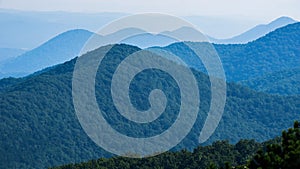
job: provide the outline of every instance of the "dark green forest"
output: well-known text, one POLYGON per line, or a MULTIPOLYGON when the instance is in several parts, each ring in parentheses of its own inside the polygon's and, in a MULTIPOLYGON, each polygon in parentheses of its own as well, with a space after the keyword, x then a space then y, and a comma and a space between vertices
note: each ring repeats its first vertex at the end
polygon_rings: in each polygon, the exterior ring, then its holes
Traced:
POLYGON ((247 168, 252 169, 277 169, 281 168, 288 169, 295 169, 300 167, 300 126, 298 121, 295 121, 293 128, 283 131, 281 136, 265 142, 259 143, 254 140, 241 140, 237 143, 233 145, 226 141, 217 141, 207 146, 200 146, 191 151, 183 150, 176 152, 166 152, 156 156, 145 158, 128 158, 122 157, 102 158, 95 160, 91 160, 87 162, 78 164, 70 164, 54 168, 52 169, 219 169, 230 169, 234 168, 239 169, 243 169, 247 168))
MULTIPOLYGON (((213 44, 213 45, 221 60, 226 76, 226 80, 229 82, 242 82, 242 84, 256 90, 273 94, 288 95, 299 95, 299 79, 297 79, 299 72, 300 58, 300 22, 288 25, 278 29, 254 41, 244 44, 213 44), (290 79, 283 75, 289 75, 290 79), (264 82, 260 82, 263 78, 264 82)), ((200 60, 192 50, 184 43, 178 42, 162 48, 173 53, 181 58, 190 66, 202 72, 207 72, 203 64, 199 64, 200 60)), ((193 47, 200 48, 209 44, 203 43, 192 43, 193 47)))
MULTIPOLYGON (((113 155, 100 148, 92 142, 82 129, 75 114, 72 99, 72 74, 76 58, 70 61, 24 78, 16 79, 12 78, 0 80, 1 87, 0 98, 1 121, 0 126, 1 133, 0 146, 0 168, 42 168, 86 161, 103 157, 109 157, 113 155)), ((216 131, 204 145, 213 145, 206 147, 210 152, 214 145, 218 146, 227 145, 233 149, 241 139, 256 139, 248 143, 260 147, 259 143, 275 137, 283 130, 291 126, 287 122, 299 119, 300 108, 299 103, 299 96, 276 96, 254 91, 246 87, 232 83, 227 83, 227 101, 222 119, 216 131), (229 140, 225 141, 215 142, 217 140, 229 140)), ((110 98, 96 91, 96 95, 99 107, 107 109, 107 119, 116 130, 131 136, 145 136, 154 135, 165 130, 175 120, 178 98, 178 89, 175 82, 163 73, 150 71, 142 74, 132 82, 132 102, 136 102, 139 109, 147 109, 149 103, 144 98, 150 94, 141 92, 140 84, 144 89, 162 88, 170 102, 170 107, 159 120, 147 125, 137 125, 120 118, 120 114, 110 107, 110 98)), ((210 85, 209 78, 203 73, 196 70, 192 71, 197 80, 201 98, 200 109, 196 123, 186 138, 171 151, 178 151, 184 149, 187 154, 191 154, 192 150, 199 146, 198 137, 209 108, 210 100, 210 85)), ((118 65, 122 58, 141 49, 126 45, 115 45, 107 55, 106 65, 118 65)), ((100 85, 109 85, 113 66, 97 70, 96 89, 100 85)), ((88 57, 102 51, 102 47, 84 55, 88 57)), ((220 162, 224 160, 219 157, 220 162)), ((243 164, 237 162, 232 164, 243 164)))
MULTIPOLYGON (((43 70, 23 78, 6 78, 0 80, 0 168, 44 168, 82 162, 103 157, 103 158, 87 163, 93 165, 113 165, 109 169, 122 164, 129 166, 133 165, 146 167, 163 165, 167 168, 180 168, 188 166, 195 168, 200 164, 205 167, 213 167, 245 166, 256 168, 268 166, 270 161, 282 168, 287 168, 285 161, 295 161, 295 154, 287 144, 293 144, 293 150, 298 148, 290 141, 283 141, 295 139, 290 133, 298 129, 289 130, 279 139, 274 139, 279 133, 293 125, 288 123, 299 119, 300 106, 299 83, 300 23, 295 23, 279 29, 255 41, 241 45, 214 45, 223 63, 227 79, 227 98, 223 116, 214 134, 204 143, 199 145, 198 138, 210 107, 211 92, 209 79, 203 66, 195 65, 196 61, 192 51, 188 50, 186 45, 182 43, 176 43, 164 48, 183 58, 192 69, 193 74, 197 80, 201 100, 197 119, 191 131, 178 145, 168 152, 161 155, 145 159, 135 160, 117 157, 97 146, 84 132, 76 116, 72 99, 72 76, 77 57, 62 64, 47 68, 43 70)), ((158 119, 147 125, 133 123, 121 116, 116 110, 109 95, 112 73, 123 59, 129 55, 140 50, 138 47, 121 44, 113 46, 98 70, 95 87, 100 90, 104 85, 107 89, 95 93, 99 107, 106 110, 105 118, 118 132, 135 137, 146 137, 158 134, 169 128, 176 118, 178 113, 180 97, 178 85, 168 74, 153 70, 141 73, 133 79, 130 91, 131 102, 140 110, 147 110, 150 105, 147 99, 152 89, 162 89, 167 96, 168 102, 166 110, 158 119)), ((97 55, 102 52, 105 47, 101 47, 84 55, 85 58, 97 55)), ((195 46, 208 45, 203 43, 190 43, 195 46)))
POLYGON ((247 86, 257 91, 260 91, 273 94, 288 95, 299 95, 300 93, 300 68, 296 68, 294 69, 290 69, 272 73, 267 74, 260 77, 251 79, 244 81, 240 81, 239 83, 243 85, 247 86))

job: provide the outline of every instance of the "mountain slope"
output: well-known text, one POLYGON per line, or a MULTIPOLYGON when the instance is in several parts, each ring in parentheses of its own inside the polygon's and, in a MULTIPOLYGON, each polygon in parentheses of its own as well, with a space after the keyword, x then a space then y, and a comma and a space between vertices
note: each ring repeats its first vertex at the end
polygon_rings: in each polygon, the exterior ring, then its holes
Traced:
POLYGON ((265 74, 284 70, 291 69, 299 67, 300 63, 300 22, 288 25, 284 27, 278 29, 270 33, 265 36, 245 45, 215 45, 215 47, 218 52, 220 56, 229 81, 238 81, 261 76, 265 74))
MULTIPOLYGON (((247 85, 256 90, 258 83, 250 84, 246 84, 248 80, 262 77, 267 74, 283 71, 292 70, 299 70, 300 60, 300 23, 295 23, 278 29, 257 40, 247 44, 239 45, 232 45, 213 44, 220 57, 226 76, 226 80, 229 82, 236 82, 243 81, 245 85, 247 85)), ((188 46, 182 43, 175 43, 163 48, 164 49, 169 51, 180 57, 191 67, 206 73, 206 71, 203 64, 196 64, 199 62, 199 58, 195 54, 188 46)), ((281 84, 284 86, 277 86, 277 89, 282 91, 276 91, 273 89, 271 93, 291 94, 290 89, 291 85, 287 85, 281 84)), ((208 43, 189 43, 196 48, 204 47, 208 43)), ((274 79, 268 86, 275 85, 280 85, 280 83, 274 79)), ((299 83, 299 79, 297 77, 295 80, 299 83)), ((263 90, 267 92, 271 90, 263 90)), ((293 72, 296 74, 300 72, 293 72)))
POLYGON ((300 68, 294 68, 296 69, 291 69, 267 74, 257 78, 246 80, 248 81, 242 81, 240 82, 241 84, 249 87, 255 89, 255 90, 274 94, 287 95, 299 95, 300 93, 300 68))
MULTIPOLYGON (((295 23, 276 30, 259 39, 248 44, 240 45, 214 45, 220 56, 224 65, 227 77, 229 81, 235 81, 246 80, 250 78, 257 77, 258 74, 262 75, 271 72, 284 70, 295 67, 295 64, 299 64, 299 29, 299 24, 295 23), (254 73, 251 71, 257 71, 254 73)), ((60 35, 60 40, 55 41, 51 40, 40 47, 26 53, 18 58, 24 58, 19 61, 13 60, 0 67, 0 72, 5 75, 1 77, 14 76, 22 76, 47 67, 53 65, 64 62, 77 55, 87 37, 90 33, 84 33, 84 30, 79 31, 69 31, 79 35, 73 37, 60 35), (72 41, 72 46, 63 43, 59 41, 72 41), (73 40, 79 36, 80 32, 86 36, 84 37, 79 37, 78 40, 73 40), (47 58, 41 61, 35 58, 41 59, 45 57, 47 58), (56 48, 60 50, 53 50, 49 47, 56 48), (44 51, 47 51, 46 56, 44 56, 44 51), (32 63, 26 63, 28 62, 32 62, 32 60, 37 60, 32 63), (53 61, 52 58, 57 59, 57 61, 53 61), (53 42, 50 47, 49 42, 53 42), (67 38, 74 38, 70 40, 67 38), (63 56, 62 53, 66 53, 63 56)), ((172 42, 173 40, 167 37, 158 36, 144 34, 141 30, 123 30, 106 36, 103 40, 111 40, 123 33, 121 32, 132 31, 142 34, 125 39, 122 42, 143 47, 148 47, 150 45, 159 41, 159 44, 167 44, 172 42)), ((187 57, 191 55, 191 52, 185 52, 185 47, 179 47, 181 51, 182 55, 189 55, 181 57, 187 57)), ((168 46, 173 50, 180 51, 176 49, 177 44, 168 46)), ((177 31, 184 29, 182 28, 177 31)), ((187 31, 186 27, 184 30, 187 31)), ((176 33, 177 30, 173 31, 176 33)))
MULTIPOLYGON (((3 85, 0 94, 0 108, 1 112, 0 135, 0 168, 43 168, 103 157, 112 156, 94 144, 83 131, 76 117, 72 101, 72 78, 73 70, 76 59, 70 61, 36 75, 21 79, 11 79, 12 82, 5 81, 8 86, 3 85)), ((258 93, 244 87, 230 83, 227 87, 227 100, 223 117, 216 131, 206 143, 207 144, 220 139, 227 139, 231 142, 236 142, 243 138, 254 138, 258 141, 263 141, 274 137, 284 129, 289 127, 288 121, 292 121, 299 118, 299 97, 291 97, 273 96, 262 93, 258 93)), ((146 98, 149 94, 146 89, 160 88, 164 91, 171 107, 165 112, 167 116, 162 116, 152 124, 142 125, 126 121, 112 106, 110 98, 104 93, 111 90, 103 87, 103 85, 110 85, 113 70, 120 60, 134 52, 139 51, 139 48, 125 45, 116 45, 106 56, 107 64, 100 66, 96 80, 96 88, 100 88, 106 92, 95 91, 99 107, 106 110, 107 120, 117 131, 133 136, 145 136, 154 135, 168 128, 174 121, 178 107, 174 103, 178 103, 179 91, 175 81, 167 75, 157 72, 146 72, 133 81, 132 102, 136 104, 137 108, 144 109, 150 108, 146 98)), ((209 109, 210 97, 210 83, 208 77, 202 73, 192 70, 197 80, 201 98, 199 114, 194 127, 188 135, 174 150, 185 148, 192 149, 198 146, 198 137, 209 109)), ((88 53, 84 57, 94 56, 103 51, 103 47, 88 53)))
POLYGON ((25 52, 27 51, 25 50, 20 49, 8 48, 0 48, 0 63, 10 58, 12 58, 20 55, 24 53, 25 52))
POLYGON ((255 40, 281 27, 297 22, 291 18, 287 17, 280 17, 273 21, 268 24, 264 24, 258 25, 251 29, 241 34, 228 39, 220 39, 210 38, 210 39, 212 43, 223 44, 234 44, 247 43, 255 40))
POLYGON ((0 9, 0 38, 0 48, 24 48, 28 50, 31 50, 36 47, 48 40, 52 37, 62 32, 73 29, 85 29, 91 31, 96 31, 101 27, 110 22, 128 14, 122 13, 111 13, 107 12, 99 13, 78 13, 74 12, 52 11, 47 12, 43 11, 24 11, 8 9, 0 9))
POLYGON ((7 76, 12 76, 14 75, 23 76, 45 68, 51 66, 61 63, 71 59, 78 55, 82 47, 88 39, 93 33, 85 30, 81 30, 73 30, 65 32, 51 39, 45 43, 38 47, 15 58, 10 59, 3 63, 0 67, 0 71, 7 76))

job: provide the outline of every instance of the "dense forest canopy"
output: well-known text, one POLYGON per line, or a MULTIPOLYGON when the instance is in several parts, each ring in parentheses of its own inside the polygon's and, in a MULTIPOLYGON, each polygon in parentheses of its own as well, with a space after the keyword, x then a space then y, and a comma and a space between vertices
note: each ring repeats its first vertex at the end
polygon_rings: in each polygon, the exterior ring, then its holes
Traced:
POLYGON ((295 169, 300 167, 300 126, 298 121, 295 120, 294 127, 282 132, 282 136, 262 143, 259 143, 253 140, 241 140, 234 145, 231 144, 227 141, 217 141, 207 146, 200 146, 196 148, 191 152, 186 150, 182 150, 177 152, 167 152, 154 157, 142 158, 127 158, 121 157, 105 158, 101 158, 97 160, 92 160, 84 163, 76 164, 70 164, 54 168, 55 169, 109 169, 113 168, 132 169, 148 169, 146 168, 168 169, 230 169, 234 168, 239 169, 268 169, 272 168, 276 169, 280 168, 289 169, 295 169))
MULTIPOLYGON (((229 163, 234 166, 245 165, 255 168, 263 167, 270 161, 274 162, 274 166, 278 165, 282 168, 289 168, 288 164, 293 165, 298 152, 291 150, 290 146, 297 150, 298 143, 297 126, 282 135, 282 143, 275 140, 266 141, 275 137, 283 130, 290 126, 289 122, 299 119, 300 108, 299 103, 300 98, 299 91, 300 23, 295 23, 279 29, 257 40, 247 44, 235 45, 214 45, 223 63, 227 79, 227 98, 223 116, 214 134, 204 144, 199 145, 198 138, 210 107, 211 92, 209 79, 203 66, 195 65, 195 54, 183 43, 176 43, 163 48, 179 56, 186 61, 197 81, 201 100, 197 119, 189 134, 178 145, 168 152, 155 157, 135 161, 127 158, 116 157, 112 154, 97 146, 86 134, 81 127, 75 113, 72 97, 72 76, 77 57, 62 64, 56 65, 22 78, 6 78, 0 80, 0 108, 1 112, 0 121, 0 168, 42 168, 72 163, 77 163, 101 157, 106 157, 86 165, 121 165, 132 166, 131 162, 145 167, 162 165, 166 168, 181 168, 188 165, 195 168, 200 163, 207 167, 228 167, 229 163), (262 151, 255 152, 262 147, 262 151), (178 159, 187 159, 179 162, 178 159), (272 142, 271 146, 266 145, 272 142), (287 152, 289 156, 284 156, 287 152), (292 141, 283 141, 296 139, 292 141)), ((163 90, 167 97, 168 101, 167 109, 158 120, 146 125, 136 124, 122 117, 113 106, 111 98, 106 96, 110 91, 101 92, 97 89, 95 93, 99 107, 106 110, 105 117, 115 130, 133 137, 149 137, 160 133, 169 128, 176 118, 178 112, 180 97, 178 85, 169 75, 160 71, 151 70, 141 73, 133 79, 130 89, 131 102, 140 110, 147 110, 150 105, 147 99, 151 90, 157 88, 163 90)), ((105 64, 97 72, 95 87, 99 89, 103 86, 110 86, 112 73, 121 60, 133 53, 142 50, 133 46, 122 44, 115 45, 106 56, 105 64)), ((97 55, 102 52, 104 47, 101 47, 84 55, 87 56, 97 55)), ((84 40, 90 33, 84 31, 80 39, 84 40)), ((191 43, 199 47, 208 44, 202 43, 191 43)), ((39 49, 38 54, 42 55, 45 51, 39 49)), ((76 167, 84 164, 70 165, 70 167, 76 167)), ((52 45, 57 46, 54 41, 50 41, 52 45)), ((73 49, 68 53, 74 53, 73 49)), ((77 46, 74 40, 73 45, 77 46)), ((57 57, 61 56, 56 53, 57 57)))
MULTIPOLYGON (((85 133, 80 126, 74 111, 72 100, 72 74, 76 59, 24 78, 14 79, 1 79, 0 84, 0 91, 1 127, 0 162, 1 168, 42 168, 75 162, 85 161, 102 157, 109 157, 113 155, 96 146, 85 133)), ((275 96, 257 92, 245 87, 232 83, 227 83, 227 100, 223 117, 216 131, 205 144, 210 144, 217 140, 228 140, 227 144, 233 144, 238 142, 242 139, 254 139, 259 142, 274 138, 280 132, 291 125, 286 122, 296 120, 299 116, 300 109, 298 96, 275 96)), ((166 129, 175 118, 168 116, 177 108, 175 104, 161 118, 162 124, 158 121, 148 125, 142 126, 126 122, 119 114, 109 107, 109 100, 103 102, 103 93, 96 92, 99 107, 107 108, 107 120, 113 122, 112 126, 119 131, 134 136, 145 136, 154 135, 166 129), (115 123, 114 119, 119 119, 115 123)), ((196 70, 192 71, 197 80, 201 98, 200 109, 196 122, 187 137, 171 151, 185 149, 190 151, 199 146, 198 137, 209 109, 210 99, 210 85, 209 78, 204 74, 196 70)), ((139 77, 140 81, 131 82, 150 89, 163 86, 159 83, 154 83, 164 78, 163 82, 169 87, 162 88, 172 103, 177 101, 176 85, 173 80, 167 81, 170 77, 157 71, 148 76, 147 72, 139 77), (150 77, 150 81, 144 77, 150 77)), ((114 63, 118 57, 123 57, 141 49, 126 45, 115 45, 106 58, 114 58, 114 60, 107 59, 107 63, 114 63)), ((136 92, 141 90, 138 85, 132 85, 132 102, 136 102, 140 109, 148 108, 147 102, 139 104, 148 93, 136 92)), ((111 82, 107 78, 111 71, 109 65, 104 73, 97 75, 96 86, 111 82)), ((103 48, 85 54, 88 55, 97 55, 103 48)))

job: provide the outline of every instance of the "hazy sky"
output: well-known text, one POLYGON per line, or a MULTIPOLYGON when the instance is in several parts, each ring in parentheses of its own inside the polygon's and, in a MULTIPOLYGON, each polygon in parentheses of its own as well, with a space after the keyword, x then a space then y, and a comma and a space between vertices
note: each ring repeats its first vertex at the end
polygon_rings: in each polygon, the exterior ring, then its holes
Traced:
POLYGON ((166 13, 170 14, 183 16, 184 15, 194 15, 235 16, 245 17, 254 19, 258 19, 262 21, 268 21, 283 15, 292 17, 296 19, 300 20, 300 0, 148 0, 150 1, 144 0, 0 0, 0 8, 5 8, 27 10, 51 11, 56 10, 78 12, 118 12, 133 13, 156 12, 166 13))

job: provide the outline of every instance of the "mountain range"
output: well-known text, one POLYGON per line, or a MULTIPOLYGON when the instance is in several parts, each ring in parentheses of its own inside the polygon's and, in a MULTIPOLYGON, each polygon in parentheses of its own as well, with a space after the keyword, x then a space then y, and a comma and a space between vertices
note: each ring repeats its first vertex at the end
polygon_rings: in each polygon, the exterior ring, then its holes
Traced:
POLYGON ((77 29, 79 30, 73 30, 65 32, 48 41, 42 45, 32 50, 13 58, 8 59, 1 63, 0 64, 0 71, 4 77, 12 76, 16 77, 25 76, 48 67, 53 66, 57 64, 62 63, 75 57, 78 55, 82 47, 88 39, 93 33, 86 30, 77 29))
POLYGON ((72 30, 62 33, 46 42, 38 47, 34 49, 16 57, 11 57, 0 62, 0 71, 2 75, 0 73, 0 78, 7 77, 20 77, 25 76, 48 67, 65 62, 78 55, 86 42, 91 37, 96 43, 100 42, 96 46, 100 46, 117 42, 124 43, 142 48, 146 48, 156 46, 164 46, 169 45, 175 42, 181 41, 187 39, 204 39, 203 35, 197 31, 191 28, 187 27, 183 27, 172 31, 162 32, 156 35, 152 34, 140 29, 136 28, 126 28, 112 33, 107 35, 102 35, 90 32, 86 30, 80 29, 72 30), (180 37, 180 39, 175 39, 171 37, 180 37))
POLYGON ((13 48, 30 50, 33 49, 49 40, 50 38, 67 31, 74 29, 84 29, 95 32, 104 25, 120 17, 128 15, 124 13, 111 13, 107 12, 99 13, 77 13, 57 11, 46 12, 36 11, 25 11, 6 9, 0 9, 0 38, 0 48, 13 48))
MULTIPOLYGON (((270 83, 265 83, 264 88, 271 89, 275 82, 279 85, 271 90, 258 90, 260 91, 269 92, 273 94, 299 94, 298 86, 299 78, 294 78, 290 82, 286 77, 279 75, 275 78, 276 72, 298 70, 300 63, 299 57, 300 33, 300 23, 294 23, 278 29, 254 41, 247 44, 213 44, 218 53, 223 65, 226 76, 227 82, 239 82, 256 90, 262 89, 258 83, 254 83, 252 79, 260 79, 273 73, 273 77, 278 81, 270 83), (290 91, 285 93, 283 91, 290 91)), ((84 30, 72 30, 61 34, 35 49, 19 56, 6 61, 0 64, 0 77, 16 76, 15 77, 27 75, 43 69, 69 60, 78 55, 81 49, 87 40, 94 33, 84 30)), ((133 36, 123 40, 121 43, 125 43, 133 45, 144 45, 148 46, 156 43, 155 38, 159 39, 159 44, 177 42, 165 47, 158 47, 171 52, 183 59, 189 66, 203 72, 206 72, 204 65, 196 65, 198 57, 183 43, 178 42, 164 35, 170 35, 182 32, 192 31, 188 28, 184 27, 172 32, 166 32, 157 35, 147 34, 142 30, 132 28, 118 31, 112 34, 104 36, 94 34, 107 44, 129 33, 135 33, 139 35, 133 36), (140 39, 145 37, 151 39, 146 41, 140 39)), ((204 43, 194 43, 196 48, 206 44, 204 43)))
MULTIPOLYGON (((245 44, 213 44, 221 60, 225 73, 227 82, 239 82, 256 90, 267 92, 274 94, 280 94, 299 95, 299 86, 298 86, 300 79, 295 77, 298 73, 300 62, 300 23, 294 23, 278 29, 252 42, 245 44), (263 91, 259 81, 272 74, 273 79, 268 82, 266 78, 263 91), (277 72, 289 72, 289 76, 285 76, 277 72), (254 84, 254 79, 259 80, 254 84), (277 87, 273 88, 275 84, 277 87), (266 90, 271 88, 273 90, 266 90)), ((161 48, 171 52, 181 58, 189 66, 203 72, 207 72, 203 64, 197 64, 201 61, 189 47, 183 43, 175 43, 168 46, 161 48)), ((206 47, 207 43, 191 43, 196 48, 206 47)))
MULTIPOLYGON (((112 94, 112 86, 114 74, 123 60, 132 54, 143 51, 164 50, 179 57, 186 65, 166 56, 169 61, 181 68, 187 66, 197 82, 200 100, 198 114, 194 125, 185 138, 170 151, 183 150, 179 153, 183 155, 195 148, 199 154, 194 158, 200 160, 205 157, 199 149, 199 145, 204 146, 207 152, 214 152, 219 161, 224 160, 221 156, 228 153, 229 143, 234 144, 235 149, 250 151, 249 147, 273 138, 289 127, 294 120, 299 120, 300 102, 300 23, 288 17, 281 17, 267 24, 257 26, 237 36, 227 39, 216 39, 208 36, 209 43, 204 36, 191 27, 182 27, 175 30, 152 34, 136 28, 123 29, 108 35, 102 35, 94 33, 101 26, 111 21, 127 14, 121 13, 102 13, 92 14, 57 12, 30 12, 0 9, 0 159, 0 168, 45 168, 95 159, 106 160, 100 157, 111 157, 115 155, 96 145, 85 132, 78 119, 74 102, 74 70, 76 63, 80 57, 85 58, 92 63, 97 63, 96 57, 110 49, 99 64, 94 81, 95 90, 94 94, 96 102, 104 118, 115 131, 130 137, 142 138, 155 136, 170 128, 180 114, 183 95, 177 81, 167 73, 158 69, 147 69, 137 74, 130 83, 128 94, 131 103, 138 110, 147 110, 155 106, 151 100, 152 89, 158 89, 162 90, 167 101, 162 114, 156 119, 149 123, 136 123, 124 117, 115 104, 112 94), (222 118, 215 131, 204 143, 199 143, 199 137, 211 107, 213 91, 210 80, 214 77, 209 77, 206 68, 191 46, 195 49, 207 49, 212 46, 218 54, 226 76, 226 101, 222 118), (82 52, 82 48, 90 37, 99 42, 91 50, 82 52), (243 139, 256 139, 248 142, 243 139), (118 44, 112 44, 118 40, 118 44)), ((189 18, 200 23, 206 20, 204 28, 208 28, 207 24, 214 24, 206 19, 196 16, 189 18)), ((225 26, 224 31, 237 25, 233 23, 225 26)), ((249 152, 239 152, 244 154, 244 163, 249 152)), ((184 87, 191 83, 185 79, 184 87)), ((90 99, 83 106, 89 107, 90 99)), ((223 23, 221 19, 219 25, 223 23)), ((276 139, 271 141, 281 141, 276 139)))
POLYGON ((9 48, 0 48, 0 63, 3 62, 8 59, 16 57, 26 52, 26 50, 19 49, 9 48))
POLYGON ((255 40, 275 30, 276 29, 287 25, 290 24, 298 22, 291 18, 287 17, 281 17, 267 24, 261 24, 256 26, 241 34, 228 39, 217 39, 212 37, 208 38, 210 39, 210 42, 220 44, 242 44, 250 42, 255 40))
MULTIPOLYGON (((45 42, 51 37, 72 29, 85 29, 92 32, 95 32, 104 25, 128 14, 124 13, 79 13, 63 12, 59 11, 53 12, 25 11, 2 9, 0 9, 0 24, 2 25, 0 28, 0 48, 13 48, 29 50, 33 49, 45 42)), ((236 19, 232 19, 233 17, 227 18, 223 16, 221 17, 199 16, 184 16, 184 18, 200 28, 207 36, 211 37, 212 42, 221 43, 244 43, 255 39, 275 29, 286 25, 295 22, 292 18, 284 17, 279 18, 271 23, 266 25, 260 25, 236 37, 228 39, 219 39, 225 36, 230 37, 234 34, 236 34, 256 24, 262 22, 244 18, 236 19)))
MULTIPOLYGON (((76 116, 72 99, 72 78, 74 66, 77 58, 38 73, 22 78, 10 78, 0 80, 0 103, 1 117, 0 130, 1 134, 0 145, 0 168, 43 168, 103 157, 108 157, 113 155, 95 145, 89 138, 82 129, 76 116)), ((216 140, 225 139, 233 143, 245 138, 254 138, 258 141, 264 141, 274 137, 280 132, 290 126, 287 122, 299 119, 299 96, 276 96, 254 91, 248 88, 232 83, 227 83, 227 99, 222 119, 215 132, 205 144, 208 144, 216 140)), ((167 129, 175 120, 178 108, 179 90, 174 80, 169 76, 160 72, 146 71, 132 82, 131 96, 138 109, 144 110, 150 107, 149 103, 145 99, 148 89, 161 88, 165 93, 168 103, 166 114, 160 117, 152 123, 145 125, 136 124, 127 120, 117 112, 109 95, 111 79, 115 68, 124 57, 141 50, 136 47, 122 44, 115 45, 105 57, 96 76, 95 87, 100 89, 95 93, 99 107, 105 111, 105 117, 115 129, 121 133, 125 133, 131 136, 139 136, 143 137, 154 135, 167 129)), ((185 148, 190 150, 198 146, 198 137, 201 130, 210 105, 210 84, 208 76, 196 70, 192 71, 198 83, 201 99, 199 113, 195 125, 187 136, 174 150, 185 148)), ((107 47, 102 47, 87 53, 81 57, 90 57, 99 55, 107 47)))

